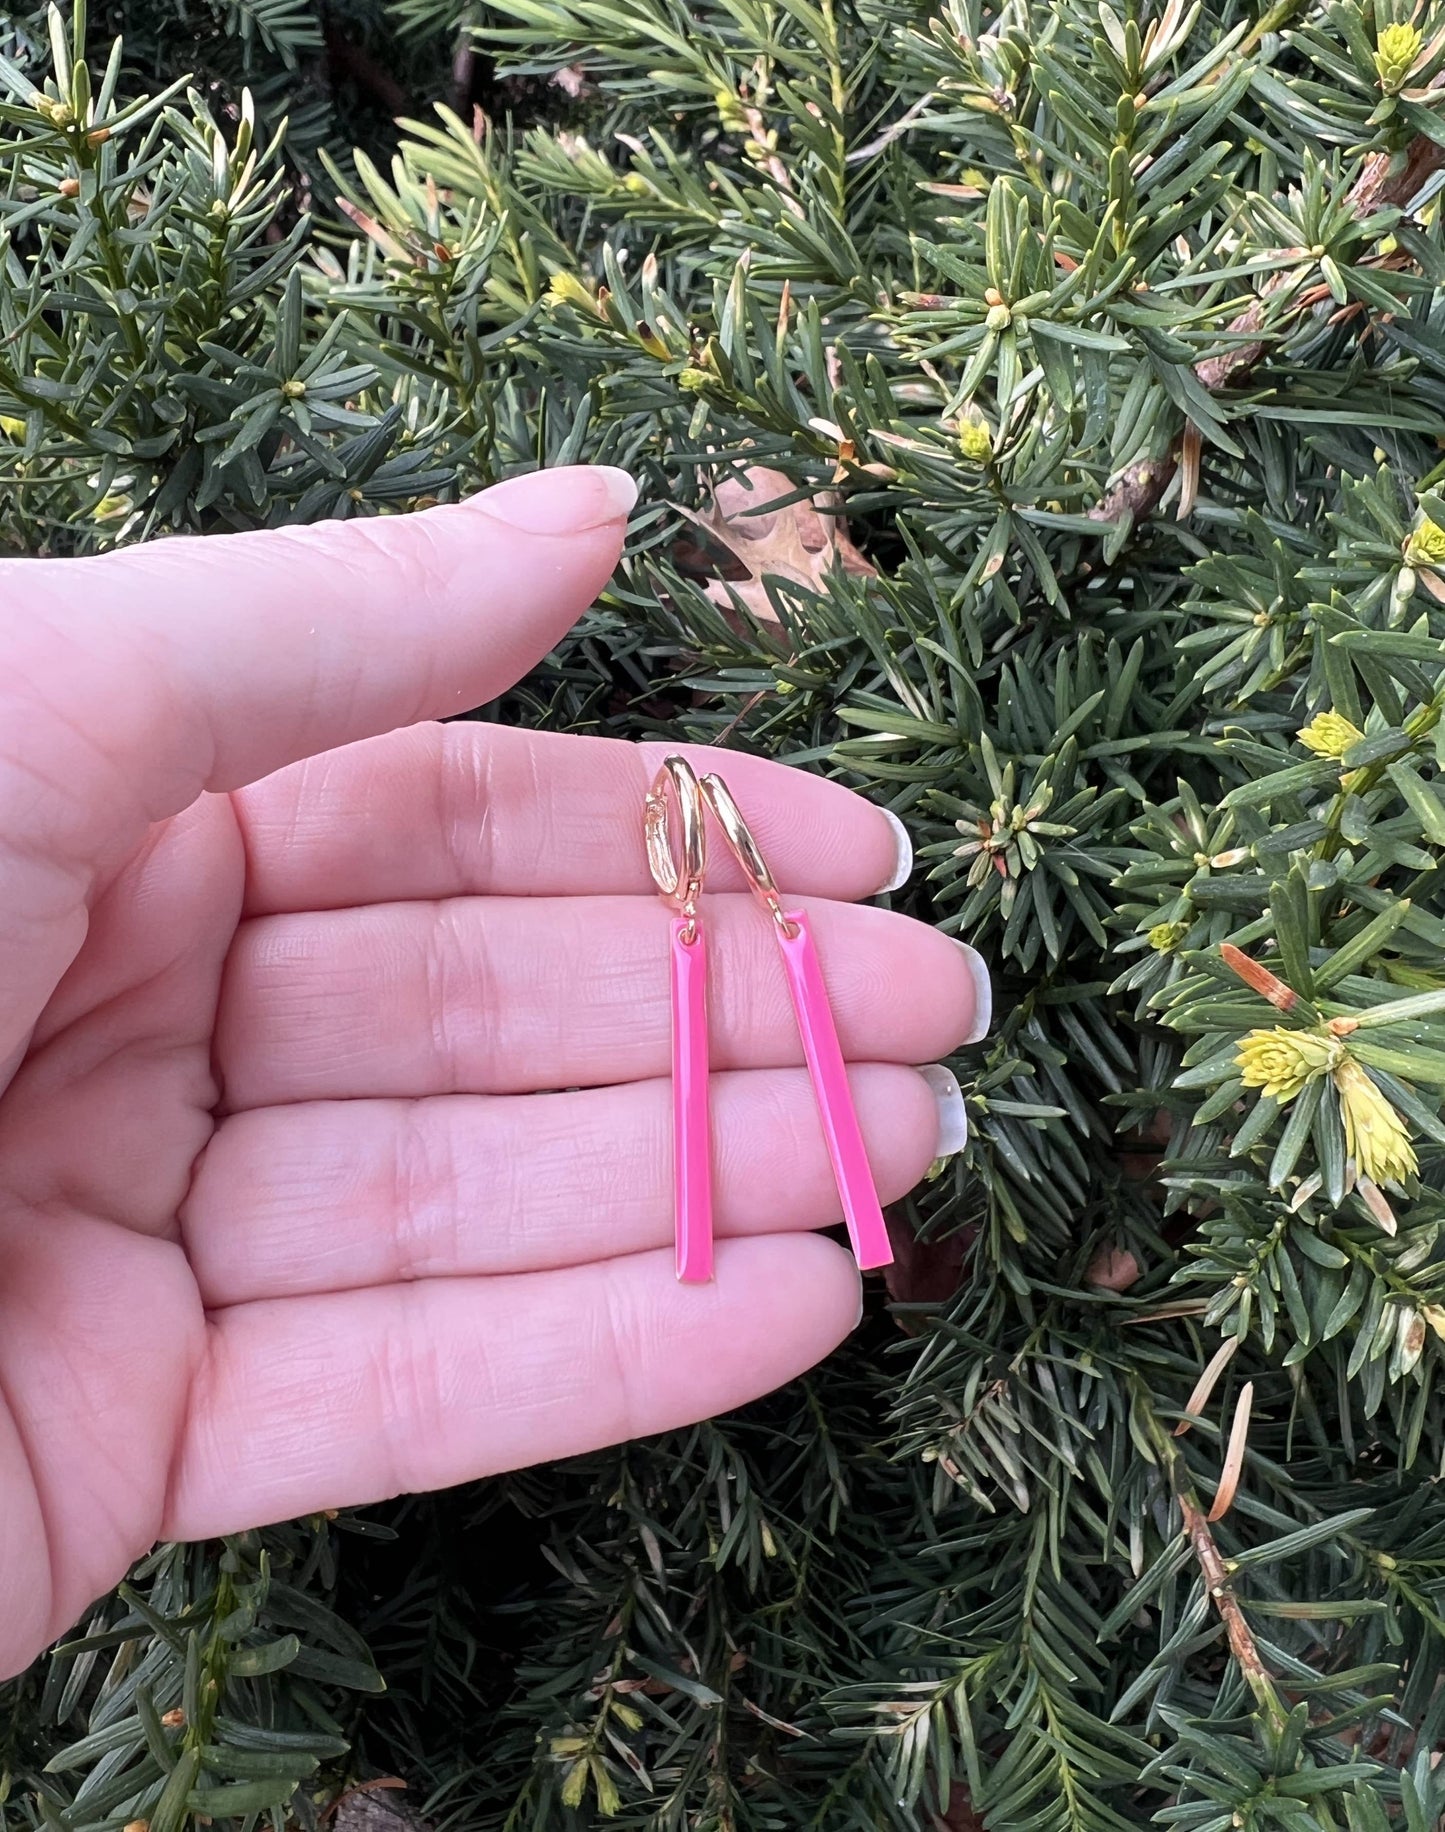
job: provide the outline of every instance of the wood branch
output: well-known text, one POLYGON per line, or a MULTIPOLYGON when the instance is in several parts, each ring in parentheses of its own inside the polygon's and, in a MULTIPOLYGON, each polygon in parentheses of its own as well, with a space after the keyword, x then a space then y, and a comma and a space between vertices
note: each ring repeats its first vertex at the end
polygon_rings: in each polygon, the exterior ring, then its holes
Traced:
POLYGON ((1250 373, 1263 356, 1267 347, 1265 341, 1249 336, 1262 328, 1272 298, 1299 279, 1296 273, 1287 272, 1273 276, 1259 297, 1227 326, 1229 336, 1244 339, 1217 355, 1203 360, 1195 365, 1195 375, 1211 393, 1219 392, 1250 373))
POLYGON ((1272 1676, 1262 1660, 1247 1621, 1229 1582, 1229 1575, 1204 1512, 1190 1490, 1176 1490, 1187 1534, 1207 1589, 1225 1629, 1230 1651, 1255 1697, 1275 1731, 1282 1731, 1289 1716, 1272 1676))
MULTIPOLYGON (((1445 166, 1445 148, 1422 135, 1413 140, 1402 154, 1379 153, 1369 156, 1347 199, 1355 216, 1362 220, 1384 208, 1407 207, 1430 177, 1445 166)), ((1300 282, 1298 271, 1285 271, 1272 277, 1255 300, 1229 323, 1226 334, 1236 340, 1229 348, 1194 365, 1195 376, 1213 394, 1244 382, 1266 353, 1269 343, 1257 335, 1266 323, 1272 298, 1300 282)), ((1162 499, 1177 470, 1181 448, 1177 441, 1167 454, 1138 461, 1129 467, 1088 515, 1093 522, 1114 523, 1131 513, 1136 523, 1150 515, 1162 499)), ((1323 296, 1313 287, 1296 302, 1296 310, 1306 310, 1323 296)), ((1300 249, 1300 259, 1308 258, 1307 251, 1300 249)))
MULTIPOLYGON (((1445 149, 1423 135, 1412 142, 1403 155, 1371 154, 1346 201, 1356 218, 1362 221, 1383 208, 1407 206, 1432 174, 1445 164, 1445 149)), ((1195 367, 1197 378, 1213 393, 1249 373, 1268 348, 1262 340, 1242 341, 1218 356, 1206 359, 1195 367)), ((1270 298, 1298 282, 1298 275, 1288 272, 1274 275, 1251 306, 1233 320, 1228 328, 1230 335, 1247 339, 1264 324, 1270 298)), ((1321 296, 1314 293, 1299 302, 1301 310, 1321 296)), ((1307 250, 1298 250, 1302 259, 1307 257, 1307 250)))
POLYGON ((393 118, 415 112, 408 93, 381 61, 362 46, 349 39, 336 24, 328 20, 324 28, 327 55, 333 75, 345 77, 370 96, 393 118))
POLYGON ((1380 209, 1391 207, 1406 208, 1430 177, 1445 165, 1445 148, 1423 135, 1410 142, 1403 155, 1371 154, 1347 199, 1353 212, 1361 220, 1380 209))
POLYGON ((1089 511, 1089 519, 1101 523, 1115 523, 1129 513, 1136 523, 1152 514, 1170 485, 1177 469, 1178 454, 1177 443, 1166 455, 1139 460, 1124 471, 1104 498, 1089 511))
POLYGON ((449 99, 453 111, 464 118, 473 101, 477 59, 469 32, 463 30, 457 38, 453 53, 449 99))

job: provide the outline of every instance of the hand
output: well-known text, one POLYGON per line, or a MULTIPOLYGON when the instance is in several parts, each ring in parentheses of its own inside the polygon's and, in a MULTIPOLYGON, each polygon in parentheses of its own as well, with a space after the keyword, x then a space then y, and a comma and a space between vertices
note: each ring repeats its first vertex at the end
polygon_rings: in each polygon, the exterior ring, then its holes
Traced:
MULTIPOLYGON (((667 909, 651 891, 641 836, 642 796, 662 749, 431 719, 491 700, 550 648, 609 578, 634 491, 621 472, 579 469, 535 475, 423 515, 150 545, 97 559, 0 561, 0 1599, 0 1675, 26 1664, 157 1539, 190 1539, 469 1478, 691 1421, 773 1388, 826 1354, 856 1323, 860 1287, 848 1253, 809 1231, 837 1220, 836 1200, 769 925, 740 891, 711 903, 718 1280, 682 1288, 671 1274, 667 909)), ((986 1018, 975 956, 928 928, 847 900, 873 895, 895 872, 899 848, 889 819, 839 786, 740 755, 726 770, 784 885, 809 901, 881 1194, 896 1199, 961 1128, 956 1086, 901 1065, 944 1055, 986 1018)), ((709 888, 740 886, 721 861, 709 888)))

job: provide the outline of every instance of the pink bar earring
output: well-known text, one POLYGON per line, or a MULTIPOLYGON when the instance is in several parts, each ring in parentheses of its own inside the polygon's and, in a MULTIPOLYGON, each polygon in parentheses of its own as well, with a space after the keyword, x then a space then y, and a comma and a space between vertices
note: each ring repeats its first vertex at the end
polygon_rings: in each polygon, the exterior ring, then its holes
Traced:
POLYGON ((861 1269, 874 1269, 891 1263, 894 1258, 865 1150, 817 951, 804 912, 783 909, 779 892, 755 840, 726 784, 715 773, 703 776, 700 787, 750 885, 773 919, 831 1162, 855 1256, 861 1269))
POLYGON ((706 868, 706 837, 702 799, 698 779, 684 757, 666 757, 645 799, 644 826, 649 866, 657 888, 673 909, 670 958, 676 1277, 683 1282, 707 1282, 713 1277, 713 1248, 708 1084, 709 1056, 706 999, 706 940, 698 905, 706 868), (675 861, 669 827, 669 787, 678 801, 682 867, 675 861))

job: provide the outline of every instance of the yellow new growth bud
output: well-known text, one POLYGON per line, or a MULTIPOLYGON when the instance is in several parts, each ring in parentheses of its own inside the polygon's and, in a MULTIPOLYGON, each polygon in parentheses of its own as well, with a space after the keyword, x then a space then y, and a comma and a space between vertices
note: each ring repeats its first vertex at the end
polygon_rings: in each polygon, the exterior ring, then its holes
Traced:
POLYGON ((1387 95, 1396 94, 1404 87, 1420 53, 1424 37, 1418 27, 1405 21, 1384 26, 1379 32, 1374 60, 1382 92, 1387 95))
POLYGON ((597 301, 585 285, 575 276, 566 272, 558 272, 551 277, 548 290, 548 300, 554 304, 566 304, 595 315, 597 311, 597 301))
POLYGON ((1445 530, 1426 516, 1409 535, 1404 546, 1404 557, 1409 566, 1431 568, 1445 566, 1445 530))
POLYGON ((982 465, 988 462, 993 452, 992 438, 987 422, 975 407, 966 408, 958 428, 958 440, 961 453, 971 464, 982 465))
POLYGON ((1188 933, 1188 925, 1178 921, 1155 924, 1147 933, 1147 939, 1150 947, 1160 954, 1167 954, 1173 952, 1188 933))
POLYGON ((1294 1099, 1313 1078, 1331 1069, 1343 1052, 1339 1041, 1322 1033, 1276 1027, 1248 1032, 1241 1040, 1235 1059, 1245 1086, 1259 1087, 1264 1095, 1285 1104, 1294 1099))
POLYGON ((729 129, 736 130, 746 128, 748 121, 747 111, 737 93, 719 87, 714 93, 714 104, 723 126, 729 129))
POLYGON ((1347 1155, 1354 1159, 1358 1172, 1377 1184, 1400 1183, 1417 1170, 1417 1158, 1404 1122, 1358 1061, 1343 1051, 1331 1074, 1341 1100, 1345 1127, 1347 1155))
POLYGON ((1323 757, 1340 758, 1364 737, 1364 733, 1349 719, 1334 711, 1326 711, 1318 714, 1297 733, 1298 740, 1310 751, 1323 757))
POLYGON ((715 378, 707 370, 693 366, 687 366, 680 371, 676 379, 678 387, 685 393, 700 393, 714 382, 715 378))
POLYGON ((565 1777, 560 1792, 560 1800, 565 1807, 574 1808, 579 1806, 585 1794, 590 1771, 585 1758, 579 1758, 572 1765, 565 1777))
POLYGON ((32 107, 55 128, 62 129, 75 125, 76 116, 69 103, 38 93, 32 98, 32 107))

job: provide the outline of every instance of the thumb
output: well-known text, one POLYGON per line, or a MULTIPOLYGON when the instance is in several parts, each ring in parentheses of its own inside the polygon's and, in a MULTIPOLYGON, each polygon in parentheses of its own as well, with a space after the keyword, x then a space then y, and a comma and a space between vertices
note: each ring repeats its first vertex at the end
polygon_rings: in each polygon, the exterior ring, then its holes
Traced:
MULTIPOLYGON (((0 951, 7 986, 33 991, 42 964, 62 971, 84 931, 83 899, 95 877, 137 844, 148 824, 183 809, 203 790, 231 789, 308 755, 415 721, 461 711, 495 697, 552 647, 599 592, 616 564, 636 487, 626 473, 607 467, 569 467, 514 478, 465 502, 410 515, 196 539, 175 538, 90 559, 0 561, 0 951)), ((7 999, 0 1000, 0 1062, 7 1039, 7 999)))

